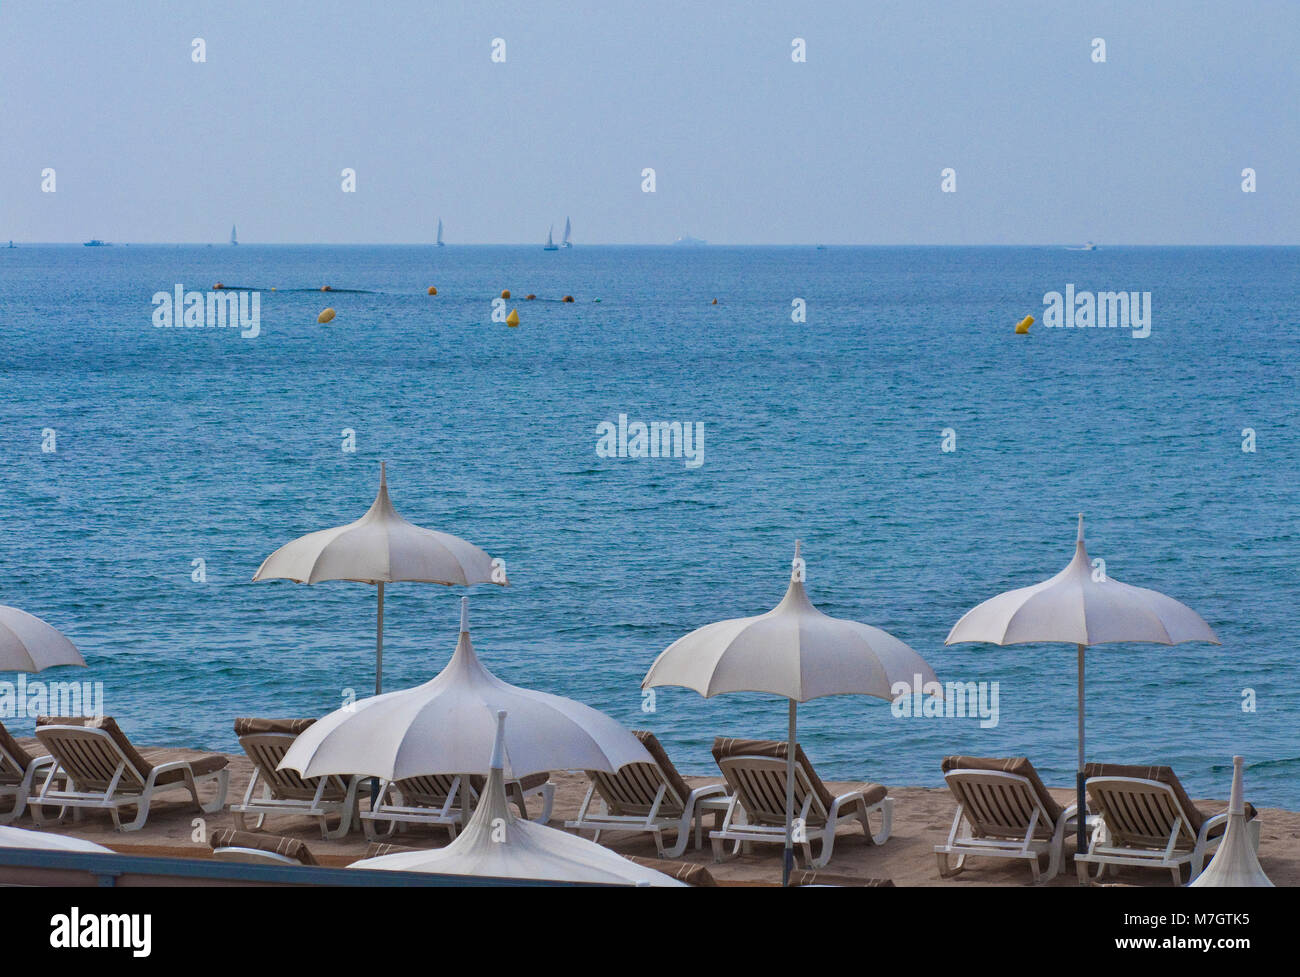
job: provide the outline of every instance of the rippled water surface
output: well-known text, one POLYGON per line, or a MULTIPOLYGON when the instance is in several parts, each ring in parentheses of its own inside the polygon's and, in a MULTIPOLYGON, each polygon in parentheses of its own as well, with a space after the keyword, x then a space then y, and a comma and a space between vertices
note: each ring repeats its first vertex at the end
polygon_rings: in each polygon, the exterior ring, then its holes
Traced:
MULTIPOLYGON (((1248 792, 1255 802, 1300 807, 1297 574, 1297 387, 1300 251, 1289 249, 578 248, 553 254, 529 247, 28 247, 0 251, 0 600, 42 616, 74 638, 91 667, 42 676, 103 681, 107 708, 139 742, 234 749, 234 715, 320 715, 373 682, 374 589, 361 584, 250 583, 262 558, 291 537, 357 518, 372 500, 383 458, 397 509, 417 523, 462 535, 506 560, 513 586, 472 591, 475 642, 483 661, 509 681, 578 698, 633 726, 654 728, 684 771, 707 772, 714 735, 783 736, 787 711, 780 699, 660 690, 654 713, 643 713, 639 680, 656 655, 679 635, 715 619, 761 613, 782 597, 796 535, 804 541, 809 593, 824 611, 885 627, 926 656, 943 679, 1000 682, 1000 723, 894 718, 887 703, 852 696, 801 707, 801 741, 826 778, 937 785, 944 753, 1028 754, 1052 785, 1073 781, 1074 648, 942 645, 954 620, 984 597, 1055 574, 1072 555, 1075 512, 1087 513, 1089 548, 1115 578, 1165 591, 1200 611, 1224 644, 1104 646, 1088 655, 1089 757, 1173 765, 1194 795, 1227 797, 1232 753, 1248 757, 1248 792), (1151 291, 1154 323, 1145 341, 1120 330, 1010 330, 1069 282, 1079 289, 1151 291), (215 282, 261 290, 261 335, 154 328, 151 296, 180 284, 205 291, 215 282), (595 426, 618 417, 704 423, 704 465, 597 457, 595 426), (510 287, 521 327, 491 323, 491 297, 510 287), (791 323, 793 298, 807 300, 807 323, 791 323), (940 452, 942 429, 956 430, 957 451, 940 452), (356 430, 356 453, 340 451, 343 428, 356 430), (41 452, 43 429, 55 429, 57 452, 41 452), (206 561, 207 583, 191 582, 194 559, 206 561), (1245 427, 1256 431, 1257 451, 1241 451, 1245 427), (326 304, 338 310, 332 325, 315 323, 326 304), (1242 711, 1244 689, 1255 690, 1256 712, 1242 711)), ((401 583, 387 588, 386 687, 413 685, 434 675, 453 650, 460 591, 401 583)))

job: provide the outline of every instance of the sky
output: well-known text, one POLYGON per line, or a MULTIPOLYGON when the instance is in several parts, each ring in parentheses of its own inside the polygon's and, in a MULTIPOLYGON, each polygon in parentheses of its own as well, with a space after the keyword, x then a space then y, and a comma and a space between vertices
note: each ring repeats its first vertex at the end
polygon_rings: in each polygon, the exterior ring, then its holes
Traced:
POLYGON ((1295 186, 1300 147, 1300 4, 1290 0, 1107 2, 783 2, 410 2, 173 2, 0 0, 0 241, 222 242, 237 223, 241 243, 419 243, 432 241, 440 216, 448 243, 538 243, 571 216, 575 243, 660 244, 687 234, 719 244, 1297 244, 1300 202, 1295 186), (1242 170, 1256 170, 1257 192, 1242 192, 1242 170), (954 169, 956 193, 941 192, 944 169, 954 169), (356 192, 343 193, 343 169, 355 170, 356 192), (655 193, 642 192, 644 168, 655 170, 655 193), (792 60, 794 38, 805 39, 806 62, 792 60), (1093 38, 1104 38, 1106 61, 1095 63, 1093 38), (45 169, 55 170, 55 192, 41 191, 45 169), (206 62, 194 62, 194 38, 205 41, 206 62), (496 38, 505 41, 505 62, 491 60, 496 38))

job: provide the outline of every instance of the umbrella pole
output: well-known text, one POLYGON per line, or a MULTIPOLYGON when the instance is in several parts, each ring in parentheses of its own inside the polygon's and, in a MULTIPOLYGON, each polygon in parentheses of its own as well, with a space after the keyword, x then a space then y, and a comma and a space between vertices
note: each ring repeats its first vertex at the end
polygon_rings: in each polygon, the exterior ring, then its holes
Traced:
POLYGON ((383 637, 384 593, 384 584, 381 580, 377 585, 377 624, 375 694, 378 695, 382 693, 383 637))
POLYGON ((1077 648, 1077 735, 1078 747, 1076 785, 1077 853, 1082 854, 1087 852, 1086 827, 1085 755, 1084 687, 1085 681, 1085 645, 1078 643, 1077 648))
POLYGON ((788 886, 793 865, 793 827, 794 779, 796 744, 797 702, 792 697, 789 701, 786 777, 786 825, 782 879, 782 887, 788 886))
MULTIPOLYGON (((383 631, 384 593, 384 582, 380 581, 377 584, 377 622, 376 657, 375 694, 379 696, 382 692, 383 631)), ((375 778, 370 780, 370 793, 371 807, 375 805, 379 790, 379 780, 375 778)))

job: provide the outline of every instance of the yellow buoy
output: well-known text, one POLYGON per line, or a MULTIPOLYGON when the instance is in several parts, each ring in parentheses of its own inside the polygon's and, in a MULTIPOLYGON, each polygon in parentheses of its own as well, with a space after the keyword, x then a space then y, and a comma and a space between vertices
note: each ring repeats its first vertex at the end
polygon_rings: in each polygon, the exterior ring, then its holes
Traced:
POLYGON ((224 283, 218 282, 213 285, 213 290, 222 290, 225 288, 224 283))
POLYGON ((536 298, 535 294, 530 293, 525 296, 525 300, 535 300, 536 298))
POLYGON ((328 285, 321 287, 321 291, 326 292, 332 291, 332 287, 328 285))
POLYGON ((562 300, 565 303, 573 303, 574 299, 572 295, 565 295, 562 300))
POLYGON ((429 286, 427 290, 427 294, 431 296, 435 296, 438 294, 435 286, 429 286))
POLYGON ((1034 316, 1027 316, 1016 325, 1015 330, 1015 334, 1028 334, 1030 326, 1035 322, 1034 316))
POLYGON ((509 289, 503 289, 501 293, 500 297, 504 299, 508 299, 511 297, 511 293, 509 289))
POLYGON ((318 316, 317 322, 322 324, 331 322, 335 317, 336 312, 334 308, 325 308, 318 316))
POLYGON ((520 320, 516 309, 512 309, 507 317, 506 322, 509 327, 513 328, 519 325, 520 320))
POLYGON ((719 301, 715 298, 714 298, 711 303, 713 305, 717 305, 719 301))

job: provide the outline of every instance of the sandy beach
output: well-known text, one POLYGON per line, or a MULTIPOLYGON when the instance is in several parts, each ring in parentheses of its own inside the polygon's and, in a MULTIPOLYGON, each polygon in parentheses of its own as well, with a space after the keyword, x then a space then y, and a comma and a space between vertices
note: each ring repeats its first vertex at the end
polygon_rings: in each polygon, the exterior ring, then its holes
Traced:
MULTIPOLYGON (((946 788, 889 787, 895 802, 893 835, 882 847, 865 844, 860 830, 841 828, 827 873, 861 880, 888 879, 898 886, 1024 886, 1032 884, 1025 865, 998 859, 972 859, 963 873, 948 879, 939 878, 933 848, 946 840, 956 806, 946 788)), ((195 818, 200 816, 188 802, 163 799, 156 801, 145 828, 135 832, 116 832, 107 814, 86 813, 80 822, 50 823, 40 828, 97 842, 125 854, 210 858, 209 845, 193 840, 195 818)), ((1300 885, 1300 813, 1263 807, 1259 863, 1278 887, 1300 885)), ((751 854, 715 864, 706 835, 701 851, 690 846, 680 860, 705 864, 721 885, 760 885, 780 883, 780 848, 775 845, 757 845, 751 854)), ((303 840, 324 866, 342 867, 363 856, 369 843, 358 828, 341 840, 322 841, 316 822, 298 816, 269 819, 266 831, 303 840)), ((551 825, 557 827, 576 814, 588 784, 582 772, 566 771, 551 774, 557 789, 551 825)), ((600 841, 621 854, 655 857, 654 845, 649 835, 605 833, 600 841)), ((227 804, 239 801, 253 772, 247 757, 229 754, 231 778, 227 804)), ((1125 885, 1171 887, 1167 871, 1123 869, 1113 881, 1125 885)), ((418 828, 390 840, 414 847, 439 848, 447 842, 446 831, 418 828)), ((204 755, 185 749, 145 748, 141 751, 152 763, 204 755)), ((204 816, 207 833, 236 825, 229 811, 204 816)), ((1074 886, 1078 883, 1069 858, 1061 873, 1048 886, 1074 886)), ((1204 812, 1214 814, 1226 809, 1226 800, 1194 798, 1204 812)), ((1052 787, 1051 792, 1063 805, 1072 801, 1071 789, 1052 787)), ((692 788, 716 781, 707 777, 685 777, 692 788)), ((14 825, 28 829, 36 827, 28 815, 14 825)), ((833 792, 849 788, 850 784, 827 783, 833 792)), ((33 748, 35 740, 20 740, 33 748)))

